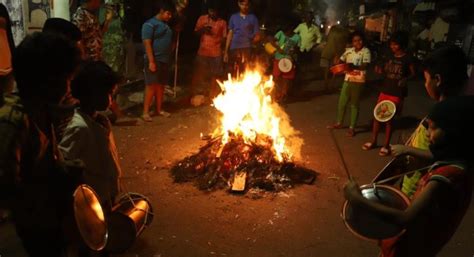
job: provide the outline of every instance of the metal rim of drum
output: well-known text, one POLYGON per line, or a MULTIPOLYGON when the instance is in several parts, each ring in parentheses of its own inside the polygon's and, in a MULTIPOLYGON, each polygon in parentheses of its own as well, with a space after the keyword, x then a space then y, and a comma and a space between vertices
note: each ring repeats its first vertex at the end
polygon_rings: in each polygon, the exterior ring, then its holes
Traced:
MULTIPOLYGON (((385 238, 372 238, 365 236, 355 229, 351 223, 347 219, 347 210, 349 206, 349 204, 347 200, 346 200, 343 205, 341 214, 341 218, 343 219, 345 225, 348 229, 351 232, 358 237, 364 240, 370 241, 377 242, 381 240, 397 237, 401 235, 407 230, 401 228, 400 232, 385 238)), ((376 187, 379 189, 384 189, 396 194, 406 205, 407 208, 410 202, 410 201, 406 195, 405 195, 400 191, 390 186, 384 185, 377 185, 376 187)), ((361 191, 367 189, 373 189, 375 185, 371 184, 367 184, 369 185, 364 185, 360 187, 361 191)))
MULTIPOLYGON (((93 188, 85 184, 82 184, 77 187, 73 194, 74 204, 74 215, 77 226, 82 238, 87 246, 91 249, 97 251, 103 250, 107 246, 109 236, 108 231, 107 223, 105 217, 105 213, 104 213, 98 197, 96 193, 93 188), (100 208, 100 211, 102 211, 103 218, 102 224, 104 229, 103 229, 105 233, 102 237, 102 242, 91 242, 90 236, 85 234, 84 228, 84 224, 80 220, 79 214, 80 214, 79 210, 83 211, 86 209, 81 208, 80 210, 78 207, 76 201, 82 200, 86 200, 86 198, 78 199, 78 196, 81 192, 84 196, 84 191, 87 191, 90 195, 96 202, 100 208)), ((97 227, 93 225, 93 229, 87 229, 90 231, 97 231, 97 227)), ((91 204, 85 204, 92 208, 91 204)), ((86 225, 86 227, 91 224, 86 225)))
POLYGON ((108 252, 117 254, 126 252, 131 247, 138 237, 145 229, 147 227, 151 225, 154 217, 153 209, 150 200, 146 197, 138 193, 128 192, 119 196, 116 204, 113 208, 108 220, 109 224, 108 234, 109 232, 109 240, 106 245, 105 248, 108 252), (131 216, 129 216, 132 212, 129 211, 141 211, 145 213, 143 222, 140 227, 136 227, 139 223, 134 222, 137 221, 131 216), (140 208, 136 209, 134 204, 140 201, 145 201, 148 209, 145 210, 140 208), (124 236, 125 231, 128 236, 124 236))
POLYGON ((397 110, 396 106, 394 102, 389 100, 382 100, 384 101, 380 101, 375 107, 373 113, 375 119, 380 122, 386 122, 392 119, 395 115, 397 110), (384 104, 388 104, 393 108, 393 112, 389 117, 384 119, 380 119, 377 115, 377 110, 384 104))
POLYGON ((279 60, 278 64, 278 68, 279 68, 281 72, 286 73, 291 71, 293 67, 293 65, 292 61, 288 58, 283 58, 279 60))

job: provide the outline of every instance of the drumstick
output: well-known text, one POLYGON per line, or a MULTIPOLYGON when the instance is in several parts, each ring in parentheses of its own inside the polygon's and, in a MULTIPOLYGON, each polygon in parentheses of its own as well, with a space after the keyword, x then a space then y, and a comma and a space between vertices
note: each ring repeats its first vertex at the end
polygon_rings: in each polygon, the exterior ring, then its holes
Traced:
POLYGON ((352 180, 352 178, 351 174, 350 174, 348 169, 344 158, 342 154, 342 152, 333 133, 333 129, 330 129, 330 134, 333 141, 335 145, 340 158, 347 176, 349 180, 352 180))
POLYGON ((406 175, 407 175, 420 171, 420 172, 428 169, 433 165, 431 165, 418 169, 410 171, 397 175, 381 180, 373 183, 374 184, 383 184, 392 180, 397 179, 406 175))

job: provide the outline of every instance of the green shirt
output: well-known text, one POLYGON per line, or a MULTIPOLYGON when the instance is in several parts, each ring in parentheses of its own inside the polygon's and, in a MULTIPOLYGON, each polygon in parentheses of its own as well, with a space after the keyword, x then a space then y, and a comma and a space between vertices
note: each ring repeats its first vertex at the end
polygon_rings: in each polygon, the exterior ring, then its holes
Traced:
POLYGON ((276 33, 274 37, 278 45, 281 49, 283 49, 284 53, 275 52, 275 59, 279 60, 286 57, 290 57, 291 53, 292 50, 296 47, 300 47, 301 43, 301 41, 299 35, 295 34, 294 35, 290 37, 286 36, 284 32, 280 30, 276 33))

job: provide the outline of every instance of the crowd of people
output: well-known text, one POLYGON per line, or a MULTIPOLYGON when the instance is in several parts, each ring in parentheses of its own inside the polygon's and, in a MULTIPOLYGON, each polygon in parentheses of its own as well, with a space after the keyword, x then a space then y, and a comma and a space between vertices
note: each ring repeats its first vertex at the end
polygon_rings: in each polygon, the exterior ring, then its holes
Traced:
MULTIPOLYGON (((121 111, 114 109, 113 96, 121 77, 102 58, 102 37, 113 17, 109 14, 102 25, 94 13, 100 6, 100 0, 85 0, 73 17, 73 22, 55 18, 48 19, 42 31, 26 36, 18 46, 13 45, 10 20, 5 6, 0 4, 0 141, 0 185, 1 209, 8 208, 17 232, 29 256, 65 256, 66 252, 75 251, 78 256, 92 256, 97 253, 87 249, 79 237, 73 219, 72 194, 77 185, 85 183, 93 187, 106 211, 111 210, 116 198, 121 192, 121 168, 109 118, 102 112, 111 108, 119 115, 121 111), (17 91, 13 93, 15 81, 17 91)), ((393 209, 364 198, 357 183, 351 180, 345 187, 345 196, 353 205, 370 210, 388 221, 405 228, 406 232, 399 237, 381 241, 381 257, 419 256, 434 257, 454 234, 469 206, 473 183, 472 162, 474 157, 470 148, 474 143, 474 135, 469 131, 474 125, 473 115, 465 115, 474 112, 474 98, 464 94, 467 81, 467 58, 460 48, 450 45, 434 51, 424 60, 423 69, 426 91, 437 103, 416 129, 407 145, 391 145, 392 121, 374 121, 372 125, 372 139, 361 147, 366 151, 378 146, 377 137, 381 127, 385 125, 385 139, 379 151, 379 155, 409 155, 427 160, 432 164, 426 173, 419 172, 403 178, 401 190, 413 200, 406 210, 393 209)), ((273 35, 263 37, 257 16, 250 13, 250 0, 238 0, 239 11, 231 16, 228 22, 221 18, 214 1, 208 1, 207 13, 199 17, 194 30, 201 40, 195 63, 197 68, 192 82, 194 91, 204 77, 213 82, 227 72, 237 75, 259 58, 253 45, 260 45, 272 54, 269 67, 277 85, 274 101, 284 101, 289 89, 296 78, 299 63, 312 63, 312 51, 321 41, 320 29, 312 23, 312 14, 306 14, 299 25, 285 24, 273 35), (280 68, 280 61, 288 58, 293 65, 287 70, 280 68)), ((154 99, 155 115, 170 116, 162 107, 165 87, 168 83, 171 58, 174 46, 173 30, 168 23, 176 10, 174 6, 163 3, 156 14, 143 24, 141 36, 145 51, 144 66, 145 88, 142 118, 145 122, 153 121, 151 107, 154 99)), ((336 123, 327 127, 331 129, 342 128, 345 110, 349 103, 351 112, 348 136, 355 136, 361 92, 366 84, 371 55, 362 33, 355 31, 350 36, 352 46, 344 50, 345 44, 340 43, 349 34, 335 25, 326 39, 334 43, 322 51, 321 66, 328 68, 335 64, 345 63, 344 78, 338 101, 336 123)), ((394 103, 397 113, 401 112, 407 92, 407 81, 415 76, 414 64, 407 50, 407 38, 405 32, 397 32, 388 40, 391 54, 374 65, 375 72, 382 75, 381 88, 377 103, 387 100, 394 103)), ((217 83, 207 83, 209 97, 215 96, 219 91, 217 83)), ((100 255, 107 256, 105 250, 100 255)))

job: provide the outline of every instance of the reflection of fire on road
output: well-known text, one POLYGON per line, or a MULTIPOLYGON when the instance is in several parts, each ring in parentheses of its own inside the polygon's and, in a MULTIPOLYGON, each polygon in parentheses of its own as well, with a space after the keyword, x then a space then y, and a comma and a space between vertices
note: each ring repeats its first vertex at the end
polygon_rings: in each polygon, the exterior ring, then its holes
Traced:
POLYGON ((196 180, 199 189, 224 188, 231 188, 236 191, 242 191, 246 188, 259 188, 278 191, 299 183, 312 183, 316 176, 315 172, 297 165, 292 161, 300 159, 300 151, 303 141, 299 136, 299 132, 292 128, 288 116, 277 104, 272 101, 271 92, 275 87, 271 78, 265 82, 259 72, 246 72, 241 79, 235 80, 231 78, 220 84, 222 93, 213 100, 214 106, 221 114, 220 121, 220 126, 216 129, 206 145, 202 147, 198 153, 186 158, 174 166, 171 171, 176 182, 182 182, 196 180))

